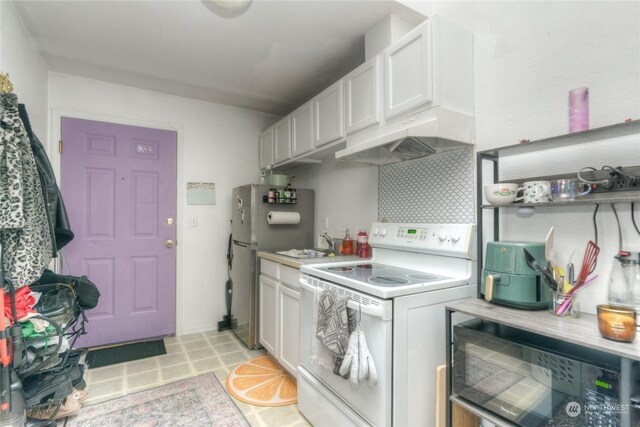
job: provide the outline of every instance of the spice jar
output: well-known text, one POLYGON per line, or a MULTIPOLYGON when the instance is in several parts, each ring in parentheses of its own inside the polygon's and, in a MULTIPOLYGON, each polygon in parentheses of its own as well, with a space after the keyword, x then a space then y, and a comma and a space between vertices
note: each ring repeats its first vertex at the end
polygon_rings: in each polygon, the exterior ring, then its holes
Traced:
POLYGON ((271 188, 268 192, 268 196, 267 197, 268 203, 275 203, 276 201, 276 192, 275 188, 271 188))
POLYGON ((368 243, 368 236, 365 230, 360 230, 357 237, 356 254, 359 257, 364 258, 368 258, 370 255, 370 247, 368 243))

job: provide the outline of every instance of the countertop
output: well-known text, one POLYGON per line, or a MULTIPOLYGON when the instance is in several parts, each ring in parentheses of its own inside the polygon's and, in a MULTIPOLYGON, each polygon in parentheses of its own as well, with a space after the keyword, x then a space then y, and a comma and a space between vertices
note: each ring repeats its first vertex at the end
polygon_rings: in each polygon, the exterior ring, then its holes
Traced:
POLYGON ((299 269, 302 265, 326 263, 358 261, 364 260, 369 258, 360 258, 354 255, 349 255, 347 256, 343 255, 330 257, 328 256, 313 258, 302 259, 290 257, 272 252, 266 251, 258 251, 257 256, 271 261, 299 269))
POLYGON ((533 311, 516 309, 498 305, 479 299, 471 299, 445 305, 447 309, 509 326, 605 352, 633 360, 640 360, 640 336, 637 336, 634 342, 626 343, 609 340, 602 337, 598 331, 597 317, 592 314, 582 313, 579 319, 554 316, 546 310, 533 311))

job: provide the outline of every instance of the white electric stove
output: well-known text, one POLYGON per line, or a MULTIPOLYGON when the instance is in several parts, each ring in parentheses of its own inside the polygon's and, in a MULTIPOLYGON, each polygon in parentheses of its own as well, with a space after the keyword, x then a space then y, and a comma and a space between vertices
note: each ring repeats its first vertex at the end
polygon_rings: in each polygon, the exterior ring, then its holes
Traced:
POLYGON ((475 297, 477 287, 474 282, 476 265, 474 253, 475 226, 470 224, 420 224, 374 223, 370 229, 371 258, 358 262, 339 262, 305 265, 301 269, 301 284, 300 365, 298 369, 299 409, 314 426, 356 425, 399 426, 435 425, 436 367, 445 364, 445 304, 458 300, 475 297), (378 384, 372 388, 363 383, 356 389, 347 381, 318 364, 314 352, 313 308, 314 294, 318 289, 326 289, 350 300, 347 306, 361 312, 361 323, 378 375, 378 384))

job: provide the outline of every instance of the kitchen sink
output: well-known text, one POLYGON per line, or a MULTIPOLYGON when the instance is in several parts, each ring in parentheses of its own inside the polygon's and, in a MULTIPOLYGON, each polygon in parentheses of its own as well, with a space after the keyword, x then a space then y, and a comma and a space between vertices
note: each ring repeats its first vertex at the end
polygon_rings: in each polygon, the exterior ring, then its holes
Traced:
POLYGON ((335 256, 341 256, 340 252, 336 250, 324 249, 292 249, 287 251, 281 251, 275 252, 278 254, 300 259, 318 258, 328 256, 332 254, 335 256))

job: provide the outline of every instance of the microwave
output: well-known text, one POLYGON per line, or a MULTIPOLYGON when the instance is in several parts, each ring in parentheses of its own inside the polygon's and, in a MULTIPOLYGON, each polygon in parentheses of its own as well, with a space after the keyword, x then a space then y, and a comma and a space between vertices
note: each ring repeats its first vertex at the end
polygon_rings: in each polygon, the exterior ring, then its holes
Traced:
POLYGON ((473 319, 453 326, 454 347, 453 352, 453 393, 479 407, 503 418, 516 425, 525 427, 548 426, 630 426, 630 390, 638 388, 631 382, 638 382, 636 375, 621 375, 621 359, 613 355, 579 346, 481 319, 473 319))

